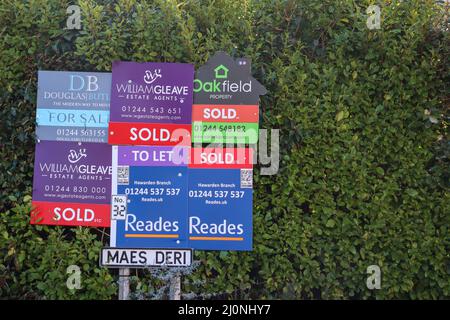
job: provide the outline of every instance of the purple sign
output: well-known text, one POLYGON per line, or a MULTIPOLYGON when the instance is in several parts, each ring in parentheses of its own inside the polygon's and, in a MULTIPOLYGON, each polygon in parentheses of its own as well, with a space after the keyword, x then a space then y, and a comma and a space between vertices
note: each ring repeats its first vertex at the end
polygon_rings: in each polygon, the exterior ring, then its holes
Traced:
POLYGON ((112 66, 111 108, 110 121, 115 122, 166 123, 183 124, 190 124, 191 120, 193 93, 194 67, 192 64, 177 63, 144 63, 115 61, 112 66))
POLYGON ((36 145, 33 190, 33 201, 68 202, 102 204, 109 204, 111 191, 111 146, 103 143, 81 143, 73 142, 41 141, 36 145))
POLYGON ((189 153, 189 147, 152 146, 118 146, 118 165, 133 166, 187 166, 189 153))

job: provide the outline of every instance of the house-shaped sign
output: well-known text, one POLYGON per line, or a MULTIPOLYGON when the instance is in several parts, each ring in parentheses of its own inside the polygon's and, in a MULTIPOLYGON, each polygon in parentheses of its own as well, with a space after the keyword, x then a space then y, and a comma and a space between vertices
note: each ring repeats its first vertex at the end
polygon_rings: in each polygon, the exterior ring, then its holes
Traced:
POLYGON ((255 79, 251 76, 251 61, 246 58, 239 58, 235 60, 224 52, 216 52, 207 62, 207 63, 198 69, 194 83, 194 104, 245 105, 259 105, 259 96, 266 94, 266 89, 255 79))

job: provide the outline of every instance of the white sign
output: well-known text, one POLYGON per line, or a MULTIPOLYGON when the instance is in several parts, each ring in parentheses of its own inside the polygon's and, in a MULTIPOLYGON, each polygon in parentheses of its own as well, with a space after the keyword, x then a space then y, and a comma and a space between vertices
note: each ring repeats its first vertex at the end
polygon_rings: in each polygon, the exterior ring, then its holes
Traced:
POLYGON ((119 248, 103 248, 100 257, 100 265, 109 268, 133 268, 156 267, 162 266, 171 267, 181 267, 190 266, 192 263, 192 249, 141 249, 119 248))
POLYGON ((114 220, 125 220, 127 211, 127 196, 125 195, 112 195, 111 200, 111 219, 114 220))

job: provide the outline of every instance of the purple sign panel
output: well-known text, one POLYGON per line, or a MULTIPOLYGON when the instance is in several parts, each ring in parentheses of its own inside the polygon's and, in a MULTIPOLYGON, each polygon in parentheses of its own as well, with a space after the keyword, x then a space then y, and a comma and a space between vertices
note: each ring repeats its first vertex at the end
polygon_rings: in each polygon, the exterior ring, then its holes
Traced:
POLYGON ((189 154, 189 147, 152 146, 118 146, 118 165, 123 166, 187 166, 189 154))
POLYGON ((191 123, 191 119, 193 94, 194 66, 191 64, 177 63, 144 63, 116 61, 112 63, 111 107, 110 122, 125 122, 189 124, 191 123))
POLYGON ((111 146, 107 144, 96 143, 57 142, 51 141, 42 141, 36 144, 35 156, 33 200, 42 201, 72 202, 87 203, 102 203, 109 204, 111 191, 111 146))
POLYGON ((31 221, 35 223, 61 225, 100 226, 109 226, 110 214, 112 159, 112 148, 109 144, 99 143, 63 142, 55 141, 41 141, 36 144, 33 189, 33 206, 39 210, 42 221, 31 221))

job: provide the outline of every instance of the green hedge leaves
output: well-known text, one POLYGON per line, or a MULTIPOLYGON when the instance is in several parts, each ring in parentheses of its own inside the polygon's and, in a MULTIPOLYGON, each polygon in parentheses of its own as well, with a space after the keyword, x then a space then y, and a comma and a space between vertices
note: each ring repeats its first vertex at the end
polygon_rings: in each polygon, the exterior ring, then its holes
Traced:
MULTIPOLYGON (((103 299, 116 297, 116 273, 98 267, 98 249, 109 241, 99 230, 28 226, 29 198, 32 180, 37 69, 110 71, 112 60, 187 62, 200 66, 218 49, 236 56, 251 57, 253 74, 269 90, 261 103, 261 128, 280 128, 280 170, 276 176, 261 176, 256 169, 254 201, 254 252, 197 252, 195 256, 201 265, 184 280, 183 290, 199 297, 317 299, 442 299, 450 297, 450 236, 448 113, 448 33, 441 6, 432 1, 381 1, 381 29, 368 30, 366 9, 373 1, 328 0, 200 1, 144 1, 132 0, 110 1, 81 0, 82 30, 65 30, 67 1, 12 0, 0 3, 0 143, 0 221, 0 296, 22 298, 103 299), (66 287, 66 268, 74 263, 82 268, 82 289, 73 292, 66 287), (382 272, 381 290, 369 290, 366 286, 367 266, 379 265, 382 272)), ((139 272, 140 289, 157 285, 147 272, 139 272)))

